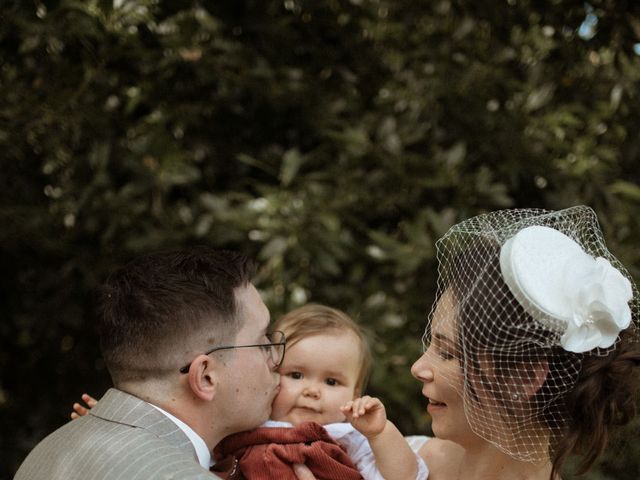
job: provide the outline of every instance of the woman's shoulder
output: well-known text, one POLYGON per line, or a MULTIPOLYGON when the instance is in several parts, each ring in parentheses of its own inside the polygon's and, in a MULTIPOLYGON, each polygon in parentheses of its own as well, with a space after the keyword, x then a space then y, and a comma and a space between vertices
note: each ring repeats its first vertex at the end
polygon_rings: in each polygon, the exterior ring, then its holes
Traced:
POLYGON ((419 456, 424 460, 429 470, 429 480, 437 480, 446 479, 448 473, 455 471, 455 467, 458 465, 462 458, 464 451, 460 446, 453 442, 436 438, 432 438, 423 445, 418 452, 419 456))
POLYGON ((437 461, 440 461, 454 457, 456 459, 460 458, 464 451, 462 447, 453 442, 436 438, 431 438, 430 440, 424 443, 418 452, 425 460, 429 459, 437 461))
POLYGON ((419 452, 426 442, 432 439, 432 437, 421 435, 411 435, 403 437, 407 443, 414 452, 419 452))

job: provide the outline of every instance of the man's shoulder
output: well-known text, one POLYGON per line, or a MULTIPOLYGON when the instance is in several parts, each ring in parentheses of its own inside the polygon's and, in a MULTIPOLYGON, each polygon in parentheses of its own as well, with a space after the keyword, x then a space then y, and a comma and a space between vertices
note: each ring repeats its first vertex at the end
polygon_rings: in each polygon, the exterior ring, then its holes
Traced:
POLYGON ((170 479, 177 478, 200 479, 216 478, 200 466, 193 456, 177 445, 145 429, 122 423, 109 421, 89 415, 67 423, 53 432, 37 445, 27 458, 16 475, 15 480, 28 479, 32 480, 48 478, 54 479, 77 478, 100 480, 135 477, 142 479, 170 479))

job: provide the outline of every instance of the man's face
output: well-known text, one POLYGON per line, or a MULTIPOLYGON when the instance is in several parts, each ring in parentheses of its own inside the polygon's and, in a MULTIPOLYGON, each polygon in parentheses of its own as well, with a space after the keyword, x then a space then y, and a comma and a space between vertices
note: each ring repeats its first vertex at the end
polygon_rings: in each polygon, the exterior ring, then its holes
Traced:
MULTIPOLYGON (((223 379, 220 386, 221 408, 215 421, 228 423, 228 433, 233 433, 257 427, 269 418, 271 411, 271 404, 279 389, 279 375, 270 362, 268 354, 260 347, 228 350, 221 358, 224 363, 223 379)), ((269 312, 254 286, 250 284, 245 287, 240 287, 235 290, 238 314, 241 327, 233 344, 238 345, 263 344, 270 342, 266 336, 270 319, 269 312)))

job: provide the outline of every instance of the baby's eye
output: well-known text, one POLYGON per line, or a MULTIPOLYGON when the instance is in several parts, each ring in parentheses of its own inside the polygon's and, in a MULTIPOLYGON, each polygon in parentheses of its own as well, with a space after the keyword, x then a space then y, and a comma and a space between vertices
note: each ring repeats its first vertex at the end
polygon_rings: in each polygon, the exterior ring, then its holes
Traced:
POLYGON ((338 381, 336 379, 332 378, 327 378, 325 381, 326 384, 330 386, 334 386, 338 385, 338 381))
POLYGON ((300 372, 295 371, 287 373, 287 376, 293 379, 302 379, 303 377, 302 373, 300 372))

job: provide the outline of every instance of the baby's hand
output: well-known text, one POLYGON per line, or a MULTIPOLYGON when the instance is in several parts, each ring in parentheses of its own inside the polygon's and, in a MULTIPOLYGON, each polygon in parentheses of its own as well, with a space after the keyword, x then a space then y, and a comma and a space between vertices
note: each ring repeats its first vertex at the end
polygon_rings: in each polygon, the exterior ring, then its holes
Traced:
POLYGON ((385 407, 379 399, 368 396, 364 396, 350 401, 341 408, 342 413, 344 413, 348 420, 357 430, 368 438, 380 434, 384 429, 387 422, 385 407))
POLYGON ((86 393, 81 396, 82 400, 86 403, 86 407, 78 403, 73 404, 73 411, 70 416, 72 420, 88 414, 89 410, 97 404, 97 400, 86 393))

